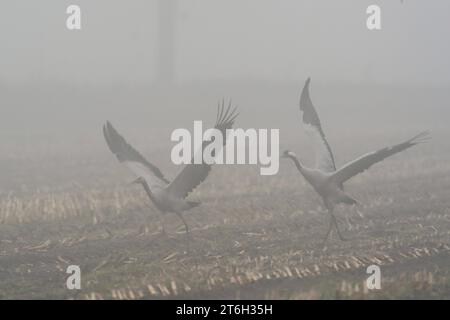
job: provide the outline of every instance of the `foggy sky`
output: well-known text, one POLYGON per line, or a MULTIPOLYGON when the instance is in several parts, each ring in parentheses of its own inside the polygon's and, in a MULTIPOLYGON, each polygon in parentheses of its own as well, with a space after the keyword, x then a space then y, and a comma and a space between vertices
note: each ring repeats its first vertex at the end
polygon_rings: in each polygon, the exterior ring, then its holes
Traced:
MULTIPOLYGON (((286 82, 298 82, 311 74, 325 82, 374 83, 401 85, 414 85, 446 86, 450 85, 450 44, 447 37, 450 26, 450 2, 446 0, 405 0, 403 4, 394 0, 344 0, 336 1, 314 0, 180 0, 176 14, 175 69, 176 82, 180 84, 195 81, 253 79, 286 82), (379 4, 382 10, 382 31, 370 31, 366 29, 366 7, 371 4, 379 4)), ((117 1, 108 0, 36 1, 12 0, 0 3, 0 85, 11 86, 26 84, 46 83, 102 85, 121 84, 151 84, 156 72, 155 64, 157 37, 156 2, 147 0, 117 1), (66 9, 69 4, 78 4, 82 10, 82 31, 70 31, 65 28, 66 9)))

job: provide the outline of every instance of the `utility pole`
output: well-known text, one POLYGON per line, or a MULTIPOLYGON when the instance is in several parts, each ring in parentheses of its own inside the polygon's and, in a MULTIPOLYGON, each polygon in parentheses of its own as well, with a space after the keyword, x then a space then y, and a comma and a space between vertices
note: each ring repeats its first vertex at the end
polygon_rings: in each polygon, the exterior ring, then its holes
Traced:
POLYGON ((174 59, 175 51, 174 53, 175 31, 175 18, 178 4, 178 0, 158 0, 158 38, 157 59, 157 63, 156 67, 157 71, 156 81, 158 86, 169 87, 174 83, 174 59))

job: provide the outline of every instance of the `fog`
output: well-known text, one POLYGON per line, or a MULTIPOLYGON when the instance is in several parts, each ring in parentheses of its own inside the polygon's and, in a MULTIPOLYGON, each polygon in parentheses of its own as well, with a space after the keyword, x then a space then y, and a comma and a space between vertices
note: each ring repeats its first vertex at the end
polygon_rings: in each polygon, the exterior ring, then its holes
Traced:
POLYGON ((444 0, 84 0, 0 0, 0 299, 173 299, 450 299, 450 197, 450 127, 450 41, 450 1, 444 0), (198 138, 192 149, 203 144, 193 129, 195 120, 203 120, 203 131, 216 124, 220 134, 226 129, 274 129, 276 137, 266 149, 259 136, 253 147, 245 136, 229 150, 258 151, 259 163, 215 163, 213 167, 176 164, 171 153, 179 142, 170 141, 175 129, 186 129, 198 138), (381 7, 381 30, 368 30, 366 9, 375 3, 381 7), (69 30, 66 26, 69 4, 81 7, 81 30, 69 30), (367 267, 382 266, 382 288, 370 291, 367 267), (262 157, 271 148, 272 175, 261 175, 262 157), (79 291, 70 286, 69 267, 79 267, 79 291), (228 105, 237 107, 238 116, 223 111, 228 105), (310 87, 303 87, 310 76, 310 87), (224 109, 216 108, 222 100, 224 109))
MULTIPOLYGON (((448 15, 450 4, 446 0, 418 1, 375 1, 382 10, 382 31, 370 33, 366 27, 366 9, 373 1, 344 1, 248 0, 243 1, 197 0, 186 0, 177 2, 174 13, 176 82, 182 83, 194 81, 253 79, 272 81, 297 81, 309 73, 325 81, 361 83, 448 85, 450 80, 448 57, 450 53, 450 44, 445 40, 450 26, 448 15)), ((0 63, 2 85, 45 84, 52 85, 56 83, 90 85, 124 84, 129 86, 152 83, 155 73, 155 56, 157 51, 158 21, 156 1, 75 1, 82 9, 82 31, 72 32, 65 28, 66 7, 74 1, 31 1, 2 2, 0 14, 0 29, 2 56, 0 63)))
POLYGON ((393 124, 436 128, 445 127, 443 114, 448 115, 447 101, 450 82, 450 45, 448 41, 450 2, 443 0, 367 1, 229 0, 194 0, 174 1, 163 23, 159 16, 161 5, 156 1, 19 1, 3 1, 0 7, 0 111, 0 141, 21 149, 19 142, 59 140, 63 144, 70 137, 81 137, 90 141, 101 141, 100 126, 107 119, 118 121, 127 129, 148 133, 151 128, 167 128, 165 134, 177 126, 189 126, 194 119, 214 119, 215 103, 221 98, 231 98, 242 109, 240 126, 278 126, 295 111, 301 86, 308 75, 313 78, 313 89, 323 118, 338 117, 339 121, 361 120, 366 110, 377 109, 370 117, 390 118, 393 124), (81 7, 82 30, 70 31, 65 27, 67 6, 75 3, 81 7), (374 3, 381 6, 382 31, 370 31, 366 28, 367 6, 374 3), (346 115, 339 110, 333 106, 346 106, 346 115), (254 116, 255 110, 265 110, 258 117, 254 116), (405 122, 404 113, 412 111, 408 118, 405 122), (161 51, 161 43, 168 48, 161 51), (170 42, 170 29, 174 38, 170 42), (173 23, 166 22, 170 16, 173 23))

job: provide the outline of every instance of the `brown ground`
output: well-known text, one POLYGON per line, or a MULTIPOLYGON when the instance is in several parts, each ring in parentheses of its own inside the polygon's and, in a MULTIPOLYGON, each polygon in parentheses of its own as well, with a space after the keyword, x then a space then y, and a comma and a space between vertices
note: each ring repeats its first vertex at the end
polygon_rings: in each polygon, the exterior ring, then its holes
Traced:
MULTIPOLYGON (((341 227, 350 241, 342 242, 334 236, 323 251, 320 243, 329 223, 318 198, 289 162, 284 162, 278 176, 261 178, 256 167, 216 167, 206 182, 191 196, 204 204, 185 215, 192 228, 190 249, 182 226, 175 216, 167 216, 165 220, 168 236, 158 233, 159 217, 138 186, 118 185, 129 177, 125 174, 112 177, 119 181, 114 185, 98 182, 99 186, 81 187, 75 184, 31 192, 27 190, 4 193, 0 202, 0 298, 207 298, 450 298, 449 265, 450 241, 450 168, 435 156, 417 148, 387 161, 348 183, 347 191, 360 201, 359 207, 341 207, 338 211, 341 227), (375 292, 364 290, 365 270, 370 263, 380 265, 382 272, 382 290, 375 292), (69 264, 80 265, 82 272, 82 290, 70 291, 65 288, 66 269, 69 264)), ((107 164, 117 170, 115 162, 107 164)))
POLYGON ((263 178, 255 166, 216 166, 209 177, 190 197, 203 203, 185 215, 192 229, 189 249, 182 225, 173 215, 165 218, 168 237, 158 233, 160 218, 141 189, 127 184, 132 178, 117 162, 106 147, 101 134, 101 124, 108 118, 147 157, 171 177, 180 169, 170 165, 168 137, 175 126, 190 128, 194 119, 214 120, 215 109, 210 103, 227 91, 239 104, 241 113, 237 121, 237 127, 281 128, 281 149, 290 148, 308 164, 312 161, 311 146, 299 127, 297 111, 298 85, 284 88, 243 86, 178 92, 169 102, 153 101, 153 95, 145 90, 128 92, 121 88, 112 100, 109 92, 53 91, 34 94, 30 117, 23 119, 21 110, 14 107, 29 105, 28 97, 13 91, 3 104, 18 112, 17 119, 3 121, 7 126, 0 149, 0 298, 77 298, 259 298, 292 299, 323 298, 450 298, 450 152, 447 109, 450 96, 447 90, 383 88, 331 88, 318 83, 313 88, 313 94, 339 165, 365 152, 408 138, 423 129, 433 129, 430 143, 412 148, 381 163, 346 183, 346 190, 361 203, 356 207, 340 207, 337 211, 341 228, 350 241, 342 242, 334 236, 324 251, 320 245, 329 223, 319 198, 287 160, 282 160, 279 175, 263 178), (372 264, 381 265, 382 290, 370 292, 365 291, 366 267, 372 264), (82 289, 74 292, 66 289, 66 267, 72 264, 79 265, 82 273, 82 289), (24 135, 20 143, 8 138, 13 131, 24 135), (42 112, 34 105, 51 105, 53 112, 42 112), (42 136, 27 139, 32 132, 41 132, 42 136))

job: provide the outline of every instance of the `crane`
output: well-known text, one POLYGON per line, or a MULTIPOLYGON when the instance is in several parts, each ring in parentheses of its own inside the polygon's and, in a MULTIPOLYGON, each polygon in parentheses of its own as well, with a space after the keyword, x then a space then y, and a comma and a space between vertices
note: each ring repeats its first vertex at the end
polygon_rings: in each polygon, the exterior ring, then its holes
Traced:
POLYGON ((281 157, 291 159, 300 173, 313 188, 321 197, 330 217, 330 223, 325 237, 324 244, 325 244, 334 226, 338 235, 341 240, 346 240, 340 232, 336 218, 333 212, 336 205, 341 203, 351 205, 357 204, 357 201, 348 195, 344 190, 343 184, 348 180, 358 174, 363 172, 384 159, 420 143, 425 142, 429 139, 429 131, 422 132, 411 138, 401 143, 364 154, 360 157, 346 164, 337 171, 333 153, 322 128, 320 120, 309 94, 310 78, 308 78, 301 93, 300 104, 300 110, 302 114, 302 120, 305 130, 311 138, 316 148, 316 163, 315 168, 309 168, 302 164, 295 153, 289 150, 284 151, 281 157))
MULTIPOLYGON (((103 127, 104 137, 111 152, 117 157, 118 161, 124 165, 138 177, 132 182, 142 185, 148 197, 152 202, 161 214, 170 213, 176 214, 182 221, 185 227, 186 234, 189 235, 189 228, 187 223, 182 214, 182 212, 189 210, 201 204, 197 201, 190 201, 186 199, 191 192, 206 179, 211 169, 211 165, 205 163, 195 164, 193 160, 183 168, 171 183, 156 166, 147 160, 133 147, 118 132, 108 120, 103 127)), ((226 145, 226 130, 232 127, 237 116, 236 108, 231 109, 231 101, 227 108, 223 100, 218 106, 215 128, 221 131, 224 138, 223 145, 226 145)), ((202 149, 197 152, 202 152, 211 141, 203 141, 202 149)), ((163 232, 165 232, 163 223, 163 232)))

